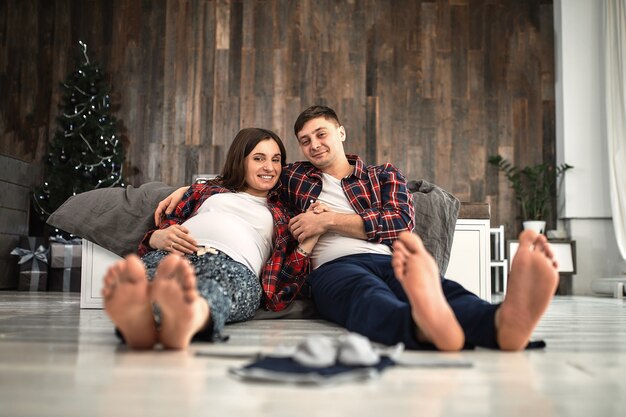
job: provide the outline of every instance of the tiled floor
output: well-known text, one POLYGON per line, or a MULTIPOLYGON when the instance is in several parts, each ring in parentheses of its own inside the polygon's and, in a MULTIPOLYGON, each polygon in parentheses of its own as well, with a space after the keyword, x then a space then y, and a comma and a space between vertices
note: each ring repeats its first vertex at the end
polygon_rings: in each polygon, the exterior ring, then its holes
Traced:
POLYGON ((404 358, 424 364, 460 359, 472 364, 470 368, 392 367, 375 380, 322 387, 308 387, 242 382, 228 375, 228 367, 243 365, 248 360, 200 356, 202 352, 244 354, 271 350, 279 344, 294 344, 311 334, 339 335, 342 329, 321 321, 286 320, 256 321, 226 327, 232 340, 222 345, 197 344, 187 351, 134 353, 120 347, 112 332, 112 326, 101 310, 80 310, 78 295, 0 292, 0 416, 197 416, 201 415, 224 416, 456 416, 625 416, 626 409, 626 301, 606 298, 557 297, 536 331, 536 337, 545 339, 549 346, 545 350, 508 353, 480 350, 451 354, 427 352, 404 352, 404 358))

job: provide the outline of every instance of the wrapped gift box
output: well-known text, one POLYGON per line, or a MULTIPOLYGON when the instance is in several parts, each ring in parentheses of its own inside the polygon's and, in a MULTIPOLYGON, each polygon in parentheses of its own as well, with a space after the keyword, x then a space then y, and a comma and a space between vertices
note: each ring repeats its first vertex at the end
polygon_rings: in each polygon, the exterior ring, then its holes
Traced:
POLYGON ((18 286, 19 291, 47 291, 47 283, 48 271, 40 271, 36 272, 28 271, 20 271, 19 275, 18 286))
POLYGON ((19 246, 14 249, 11 254, 19 256, 18 265, 20 269, 18 283, 18 290, 23 291, 45 291, 47 287, 48 267, 48 248, 44 246, 45 240, 40 237, 22 237, 19 242, 19 246))
POLYGON ((47 287, 47 291, 62 292, 80 292, 81 286, 81 268, 50 268, 49 273, 47 287))
POLYGON ((58 242, 51 239, 50 246, 50 268, 81 268, 82 245, 80 241, 72 240, 74 241, 58 242))
POLYGON ((70 240, 66 240, 59 237, 50 238, 50 267, 47 291, 80 292, 81 279, 82 245, 80 240, 76 239, 70 240))

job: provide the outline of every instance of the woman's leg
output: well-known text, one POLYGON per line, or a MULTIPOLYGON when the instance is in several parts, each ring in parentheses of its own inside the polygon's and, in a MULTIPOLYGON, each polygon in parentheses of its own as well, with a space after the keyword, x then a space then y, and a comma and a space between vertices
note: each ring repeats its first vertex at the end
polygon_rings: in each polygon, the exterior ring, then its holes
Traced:
POLYGON ((201 296, 207 300, 211 310, 211 324, 196 335, 196 339, 213 341, 222 339, 221 333, 226 323, 245 321, 252 319, 260 304, 262 292, 259 279, 252 271, 242 264, 233 260, 221 251, 216 254, 206 254, 202 256, 189 255, 188 257, 194 265, 196 273, 198 290, 201 296))
POLYGON ((206 300, 200 296, 196 286, 196 277, 193 267, 185 258, 175 255, 169 255, 159 263, 153 279, 151 291, 151 300, 159 306, 160 316, 159 340, 165 349, 184 349, 189 345, 193 336, 208 324, 210 316, 209 306, 206 300))
MULTIPOLYGON (((184 274, 186 282, 186 289, 195 288, 200 298, 204 301, 208 308, 204 326, 197 330, 191 335, 194 340, 213 341, 222 339, 221 333, 226 323, 248 320, 253 317, 260 304, 262 291, 260 285, 259 279, 244 265, 233 260, 221 252, 217 254, 206 254, 201 256, 187 255, 186 259, 190 262, 193 268, 195 285, 190 285, 188 275, 184 274)), ((161 261, 169 254, 164 251, 154 251, 145 255, 142 259, 146 265, 148 276, 156 283, 161 261)), ((167 315, 173 314, 163 310, 161 304, 166 303, 172 297, 155 297, 155 313, 160 324, 161 334, 165 331, 163 324, 168 321, 167 315)), ((181 290, 176 290, 176 286, 168 284, 169 290, 184 292, 181 290)), ((176 323, 171 318, 168 323, 176 323)), ((174 283, 181 282, 177 278, 174 283)))
POLYGON ((148 282, 144 266, 138 256, 130 255, 125 259, 115 264, 109 268, 104 278, 104 285, 102 291, 105 311, 122 335, 127 345, 134 349, 151 349, 157 342, 157 333, 148 292, 148 282))

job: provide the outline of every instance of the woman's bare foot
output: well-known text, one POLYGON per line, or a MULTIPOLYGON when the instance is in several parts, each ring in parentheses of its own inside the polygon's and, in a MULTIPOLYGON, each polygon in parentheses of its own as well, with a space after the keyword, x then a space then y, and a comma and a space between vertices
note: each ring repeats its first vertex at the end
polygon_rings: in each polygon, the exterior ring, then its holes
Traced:
POLYGON ((524 349, 528 342, 534 329, 550 303, 556 290, 559 279, 557 264, 552 249, 544 236, 530 230, 525 230, 520 235, 518 249, 512 263, 507 285, 507 292, 503 302, 496 313, 495 321, 497 333, 497 340, 501 349, 514 351, 524 349))
POLYGON ((428 253, 421 240, 416 234, 409 232, 402 232, 394 245, 394 251, 392 261, 395 275, 402 285, 407 295, 411 305, 413 318, 418 328, 426 340, 434 344, 439 350, 454 351, 462 349, 464 342, 464 335, 462 330, 443 294, 437 265, 433 257, 428 253))
POLYGON ((200 296, 196 287, 196 278, 194 270, 187 260, 177 255, 169 255, 160 262, 155 274, 151 291, 152 301, 158 304, 161 311, 161 326, 159 332, 159 340, 165 349, 184 349, 190 344, 192 337, 208 323, 209 317, 209 306, 205 299, 200 296))
POLYGON ((127 345, 133 349, 150 349, 156 344, 157 337, 150 299, 148 292, 148 283, 144 265, 136 255, 130 255, 124 260, 120 261, 109 268, 104 278, 103 293, 105 311, 122 334, 127 345))

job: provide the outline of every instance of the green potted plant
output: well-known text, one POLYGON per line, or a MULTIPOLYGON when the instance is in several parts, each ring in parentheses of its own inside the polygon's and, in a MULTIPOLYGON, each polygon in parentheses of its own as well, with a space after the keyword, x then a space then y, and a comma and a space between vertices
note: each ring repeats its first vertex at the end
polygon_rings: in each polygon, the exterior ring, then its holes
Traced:
POLYGON ((520 168, 515 166, 500 155, 493 155, 488 158, 488 162, 497 167, 506 177, 510 182, 515 194, 515 199, 520 203, 524 228, 532 228, 543 234, 545 228, 546 219, 550 210, 554 186, 558 178, 566 171, 574 167, 565 163, 556 166, 548 163, 544 163, 520 168))

